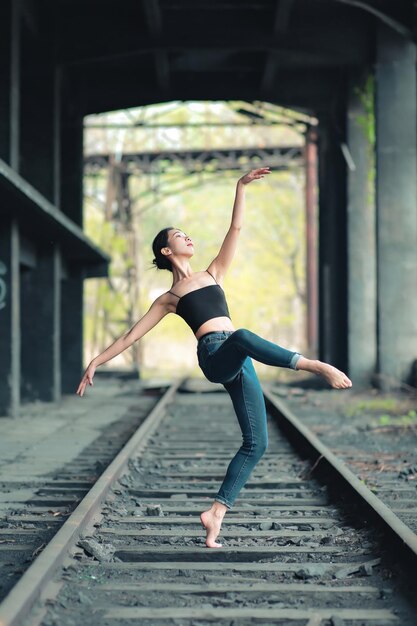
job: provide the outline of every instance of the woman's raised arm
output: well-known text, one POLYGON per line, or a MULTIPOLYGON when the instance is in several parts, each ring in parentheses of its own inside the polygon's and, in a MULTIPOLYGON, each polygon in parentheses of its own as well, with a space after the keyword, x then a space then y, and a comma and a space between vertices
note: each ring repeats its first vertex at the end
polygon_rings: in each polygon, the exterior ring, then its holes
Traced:
POLYGON ((117 339, 107 348, 100 354, 92 360, 86 369, 76 392, 81 397, 84 393, 87 382, 92 386, 93 384, 92 380, 97 367, 113 358, 131 346, 136 341, 142 337, 150 330, 160 322, 169 311, 167 304, 167 298, 166 294, 161 294, 153 303, 145 315, 130 329, 117 339))
POLYGON ((270 173, 269 167, 252 170, 248 173, 239 179, 237 183, 236 191, 231 220, 231 224, 220 249, 218 254, 207 269, 212 273, 216 275, 217 280, 225 275, 234 257, 237 246, 238 238, 243 222, 243 214, 245 206, 245 186, 254 180, 259 179, 270 173))

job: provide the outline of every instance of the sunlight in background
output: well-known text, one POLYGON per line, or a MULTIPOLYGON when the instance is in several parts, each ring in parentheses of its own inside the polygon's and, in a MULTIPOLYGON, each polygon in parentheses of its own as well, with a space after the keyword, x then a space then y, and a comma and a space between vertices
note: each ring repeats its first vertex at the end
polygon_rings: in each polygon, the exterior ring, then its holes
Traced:
MULTIPOLYGON (((85 357, 86 363, 140 319, 157 296, 171 288, 172 273, 153 268, 151 242, 161 228, 171 225, 182 228, 193 238, 196 251, 191 263, 194 271, 205 269, 217 253, 230 224, 236 182, 243 173, 255 167, 270 166, 273 173, 264 180, 252 183, 247 189, 246 213, 237 252, 224 284, 234 327, 246 327, 270 340, 300 351, 305 348, 305 266, 304 170, 299 158, 287 157, 284 169, 275 167, 261 151, 288 145, 298 149, 304 145, 305 116, 267 103, 228 102, 171 102, 139 108, 90 116, 85 119, 84 148, 86 161, 84 185, 86 234, 112 256, 109 279, 89 279, 85 284, 85 357), (183 153, 191 151, 213 155, 210 160, 194 155, 192 164, 183 153), (249 162, 245 149, 257 149, 258 161, 249 162), (240 150, 237 156, 212 151, 240 150), (165 158, 154 159, 155 153, 163 153, 165 158)), ((195 353, 197 340, 184 321, 176 315, 169 315, 130 349, 112 360, 110 367, 139 368, 141 377, 173 375, 181 371, 200 376, 195 353)), ((258 375, 278 377, 278 371, 256 363, 258 375)))

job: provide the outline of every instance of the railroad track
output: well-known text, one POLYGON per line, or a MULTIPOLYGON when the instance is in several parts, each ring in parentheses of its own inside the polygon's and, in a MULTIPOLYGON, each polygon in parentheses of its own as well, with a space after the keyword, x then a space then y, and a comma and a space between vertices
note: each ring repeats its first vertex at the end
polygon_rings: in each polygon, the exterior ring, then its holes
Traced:
POLYGON ((412 609, 384 568, 378 548, 368 530, 355 527, 329 496, 327 488, 312 477, 311 464, 300 458, 276 423, 285 420, 274 400, 266 393, 269 422, 269 447, 231 511, 226 514, 219 540, 223 542, 223 549, 206 548, 198 514, 210 506, 232 454, 240 444, 240 435, 228 394, 195 392, 182 381, 177 381, 166 393, 0 606, 0 625, 46 626, 148 624, 194 624, 280 624, 314 626, 415 625, 412 609))
MULTIPOLYGON (((322 478, 333 490, 345 492, 349 499, 349 503, 354 503, 368 519, 379 527, 394 544, 394 548, 400 552, 407 565, 414 571, 417 564, 417 536, 413 529, 416 525, 416 508, 415 489, 411 498, 409 490, 398 486, 398 479, 394 484, 392 472, 379 478, 378 489, 372 490, 350 467, 360 466, 362 476, 366 459, 367 465, 372 467, 372 454, 365 459, 362 452, 357 450, 353 458, 338 448, 333 452, 301 422, 285 403, 266 391, 265 396, 267 405, 273 412, 282 429, 297 448, 311 458, 314 463, 315 475, 322 478), (412 516, 412 524, 408 524, 407 513, 412 516)), ((375 477, 375 471, 367 471, 367 476, 375 477)))
MULTIPOLYGON (((134 392, 131 406, 122 417, 101 432, 73 461, 63 464, 59 470, 51 472, 49 476, 28 476, 20 480, 1 480, 0 495, 12 503, 2 515, 0 523, 0 603, 36 557, 51 540, 58 530, 68 518, 116 455, 137 429, 158 400, 162 392, 159 388, 145 389, 134 392), (141 406, 139 410, 137 405, 139 398, 141 406)), ((51 449, 51 456, 56 455, 55 451, 51 449)))
MULTIPOLYGON (((277 401, 287 416, 290 412, 305 423, 313 433, 317 427, 321 441, 334 452, 338 459, 342 460, 353 473, 411 530, 410 538, 417 533, 417 457, 415 444, 417 432, 417 428, 411 417, 409 424, 403 421, 407 416, 388 418, 388 424, 380 424, 380 418, 369 414, 365 408, 359 410, 357 414, 341 419, 344 410, 336 400, 335 393, 325 394, 326 400, 320 398, 322 392, 309 392, 305 395, 294 394, 282 401, 278 396, 277 401)), ((410 406, 417 398, 409 393, 410 406)))

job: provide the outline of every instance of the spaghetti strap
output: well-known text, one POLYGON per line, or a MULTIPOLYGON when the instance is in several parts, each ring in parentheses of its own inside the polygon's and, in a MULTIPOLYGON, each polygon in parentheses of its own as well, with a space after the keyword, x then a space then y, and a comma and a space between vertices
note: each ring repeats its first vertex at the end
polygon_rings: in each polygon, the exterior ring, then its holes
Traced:
POLYGON ((179 296, 173 292, 169 290, 168 293, 170 293, 178 298, 180 298, 180 296, 179 296))
POLYGON ((207 272, 212 276, 216 283, 217 284, 218 284, 216 280, 212 274, 207 270, 205 271, 207 272))

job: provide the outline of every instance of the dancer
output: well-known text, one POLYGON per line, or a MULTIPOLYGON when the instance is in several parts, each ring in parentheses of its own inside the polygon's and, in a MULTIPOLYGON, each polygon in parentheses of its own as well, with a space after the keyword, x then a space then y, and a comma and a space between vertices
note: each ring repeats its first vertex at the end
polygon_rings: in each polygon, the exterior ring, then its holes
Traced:
POLYGON ((262 390, 251 359, 273 366, 307 371, 321 376, 334 388, 342 389, 353 386, 350 380, 343 372, 328 364, 317 360, 312 360, 269 341, 244 328, 235 329, 231 320, 222 284, 235 254, 239 234, 242 227, 245 201, 245 187, 255 180, 263 178, 271 172, 268 167, 252 170, 238 180, 232 214, 231 224, 217 255, 206 270, 194 272, 189 264, 194 252, 194 243, 180 228, 168 227, 160 231, 153 241, 154 263, 157 268, 170 270, 173 275, 172 288, 157 298, 142 318, 103 352, 92 360, 85 372, 76 393, 82 396, 87 384, 91 385, 96 368, 125 350, 149 331, 169 313, 175 313, 182 317, 191 328, 197 340, 197 354, 198 362, 206 378, 213 383, 221 383, 230 395, 242 433, 243 443, 228 466, 225 477, 211 507, 200 515, 201 522, 206 531, 206 547, 219 549, 223 544, 216 542, 225 513, 232 507, 240 491, 248 479, 253 469, 264 453, 268 444, 266 409, 262 390))

